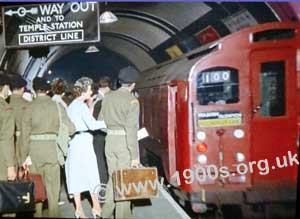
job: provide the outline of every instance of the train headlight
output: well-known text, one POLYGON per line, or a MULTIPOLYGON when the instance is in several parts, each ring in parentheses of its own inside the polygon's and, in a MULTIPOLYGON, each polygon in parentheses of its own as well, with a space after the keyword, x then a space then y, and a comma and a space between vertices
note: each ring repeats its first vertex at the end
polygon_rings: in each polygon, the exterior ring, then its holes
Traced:
POLYGON ((242 129, 235 129, 233 133, 234 137, 239 138, 239 139, 244 137, 245 133, 242 129))
POLYGON ((239 162, 243 162, 245 159, 245 155, 242 153, 238 152, 236 155, 236 160, 239 162))
POLYGON ((240 178, 241 183, 242 182, 246 182, 246 176, 245 175, 241 175, 240 178))
POLYGON ((198 132, 197 133, 197 138, 202 141, 206 139, 206 133, 201 131, 200 131, 198 132))
POLYGON ((201 143, 197 145, 196 148, 197 151, 202 153, 207 151, 207 145, 205 143, 201 143))
POLYGON ((207 162, 207 157, 204 155, 202 154, 197 156, 197 161, 201 164, 206 164, 207 162))

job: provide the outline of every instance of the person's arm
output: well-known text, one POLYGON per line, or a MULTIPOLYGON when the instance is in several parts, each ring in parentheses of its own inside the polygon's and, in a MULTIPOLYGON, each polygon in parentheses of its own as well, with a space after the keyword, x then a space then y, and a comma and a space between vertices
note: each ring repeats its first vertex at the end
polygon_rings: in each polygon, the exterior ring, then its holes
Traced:
POLYGON ((15 121, 15 117, 14 119, 12 108, 8 107, 7 106, 2 114, 3 123, 2 124, 0 138, 0 150, 3 155, 4 159, 4 161, 5 165, 6 163, 8 180, 14 180, 16 177, 15 167, 16 162, 15 158, 16 158, 15 154, 14 145, 14 141, 15 121))
POLYGON ((62 123, 66 125, 68 128, 69 135, 75 134, 74 133, 76 130, 74 125, 70 119, 66 111, 66 109, 59 104, 58 105, 59 109, 61 113, 62 121, 62 123))
POLYGON ((133 167, 133 163, 136 164, 138 164, 138 156, 137 152, 138 142, 137 134, 138 128, 139 112, 140 108, 139 103, 137 99, 133 99, 129 104, 127 117, 126 118, 125 127, 127 146, 131 156, 132 165, 133 167))
POLYGON ((106 128, 106 123, 105 125, 104 121, 97 121, 92 115, 92 113, 91 113, 86 105, 84 105, 83 110, 83 117, 82 117, 84 122, 88 128, 89 130, 93 130, 104 129, 106 128))
POLYGON ((93 99, 91 98, 86 101, 86 105, 87 105, 89 110, 92 115, 93 115, 94 110, 94 106, 93 99))
POLYGON ((32 124, 32 116, 30 104, 25 111, 21 121, 21 135, 20 137, 22 145, 21 144, 20 151, 20 158, 21 164, 24 162, 29 154, 29 150, 30 136, 32 124))

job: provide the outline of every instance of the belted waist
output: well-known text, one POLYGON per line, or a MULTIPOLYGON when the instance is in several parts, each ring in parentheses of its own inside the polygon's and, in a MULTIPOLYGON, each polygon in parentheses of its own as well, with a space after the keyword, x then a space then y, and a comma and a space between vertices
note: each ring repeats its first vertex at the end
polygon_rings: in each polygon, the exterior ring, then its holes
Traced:
POLYGON ((57 135, 55 134, 36 134, 34 135, 30 135, 30 140, 39 140, 43 141, 52 140, 57 140, 57 135))
POLYGON ((21 135, 21 131, 16 131, 15 134, 16 137, 19 137, 21 135))
POLYGON ((125 130, 115 130, 107 129, 107 134, 110 135, 126 135, 126 134, 125 130))
POLYGON ((92 131, 90 130, 85 130, 83 131, 77 131, 70 137, 75 137, 73 136, 81 134, 86 133, 90 133, 91 135, 92 131))

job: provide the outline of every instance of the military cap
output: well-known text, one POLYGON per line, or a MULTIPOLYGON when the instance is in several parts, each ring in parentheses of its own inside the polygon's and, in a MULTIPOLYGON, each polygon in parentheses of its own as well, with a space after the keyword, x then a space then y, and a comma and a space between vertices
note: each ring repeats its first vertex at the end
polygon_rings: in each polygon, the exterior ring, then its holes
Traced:
POLYGON ((139 77, 139 72, 134 68, 130 66, 128 66, 126 67, 121 69, 119 73, 118 77, 121 83, 129 83, 127 84, 133 83, 137 81, 139 77))
POLYGON ((40 90, 45 91, 47 91, 51 89, 51 87, 50 83, 48 83, 46 79, 39 77, 35 77, 33 80, 33 89, 36 91, 40 90))
POLYGON ((11 79, 11 85, 12 89, 17 89, 25 87, 27 84, 27 82, 21 75, 17 74, 12 74, 11 79))
POLYGON ((7 75, 1 74, 0 75, 0 86, 9 85, 10 85, 10 81, 11 83, 10 79, 7 75))

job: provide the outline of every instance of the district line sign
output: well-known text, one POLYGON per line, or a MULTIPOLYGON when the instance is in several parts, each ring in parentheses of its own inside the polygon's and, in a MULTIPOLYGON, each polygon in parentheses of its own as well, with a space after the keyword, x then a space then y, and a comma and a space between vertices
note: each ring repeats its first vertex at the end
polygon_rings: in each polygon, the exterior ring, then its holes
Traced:
POLYGON ((99 8, 97 2, 62 2, 58 3, 43 3, 31 5, 7 6, 2 6, 2 11, 5 41, 5 48, 22 48, 38 46, 76 44, 98 42, 100 41, 99 8))

